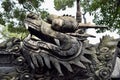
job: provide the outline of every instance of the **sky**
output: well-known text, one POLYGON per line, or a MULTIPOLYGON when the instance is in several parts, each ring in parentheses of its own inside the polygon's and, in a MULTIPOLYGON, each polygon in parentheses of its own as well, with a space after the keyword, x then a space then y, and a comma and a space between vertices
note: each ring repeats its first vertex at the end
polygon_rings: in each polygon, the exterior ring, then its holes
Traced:
MULTIPOLYGON (((54 5, 53 0, 45 0, 45 4, 44 2, 41 7, 42 10, 42 8, 47 9, 48 12, 52 14, 60 15, 67 14, 74 16, 76 15, 76 3, 73 4, 75 5, 71 8, 66 8, 66 10, 62 11, 63 10, 57 11, 54 9, 54 5)), ((102 36, 106 35, 110 35, 111 37, 118 38, 120 37, 118 34, 116 34, 117 31, 112 32, 108 31, 107 31, 103 33, 96 33, 96 30, 94 29, 88 29, 87 32, 89 34, 91 34, 97 37, 95 38, 88 38, 89 42, 93 44, 99 43, 100 39, 101 37, 102 39, 102 36)), ((90 14, 86 14, 86 18, 88 23, 91 22, 89 23, 94 24, 92 21, 94 17, 89 15, 90 14)))

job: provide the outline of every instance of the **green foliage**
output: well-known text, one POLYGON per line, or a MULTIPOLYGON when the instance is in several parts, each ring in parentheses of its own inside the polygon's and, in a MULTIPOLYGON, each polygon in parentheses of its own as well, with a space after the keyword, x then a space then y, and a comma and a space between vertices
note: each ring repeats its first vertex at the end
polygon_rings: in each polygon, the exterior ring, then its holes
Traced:
POLYGON ((0 11, 1 19, 2 20, 4 21, 0 21, 0 25, 1 24, 7 25, 8 23, 15 22, 13 23, 14 25, 15 26, 19 26, 23 25, 24 17, 25 19, 26 13, 27 13, 31 11, 38 12, 36 11, 40 11, 39 7, 44 0, 3 0, 1 4, 1 8, 5 11, 0 11))
MULTIPOLYGON (((84 10, 85 10, 90 13, 90 14, 94 16, 94 18, 93 22, 99 25, 104 25, 108 26, 108 29, 112 31, 116 30, 117 28, 120 32, 120 1, 118 0, 90 0, 92 1, 88 1, 88 2, 83 4, 84 10), (87 5, 89 6, 84 6, 87 5)), ((98 30, 98 32, 104 31, 103 32, 106 30, 98 30)))
POLYGON ((42 2, 44 2, 44 0, 3 0, 1 1, 1 5, 0 9, 1 7, 0 16, 0 24, 4 25, 5 26, 7 27, 3 27, 3 31, 0 32, 3 36, 5 38, 13 37, 17 37, 21 38, 25 37, 26 33, 27 35, 28 33, 25 29, 24 25, 24 21, 25 17, 28 12, 34 12, 38 14, 41 14, 41 17, 44 18, 48 15, 48 12, 44 10, 39 8, 40 7, 42 2))
POLYGON ((12 8, 13 7, 12 3, 8 0, 6 0, 1 3, 3 4, 1 4, 4 9, 4 10, 9 12, 12 8))
POLYGON ((66 8, 67 7, 73 7, 74 3, 75 0, 54 0, 55 9, 58 10, 62 10, 60 9, 65 10, 66 8))
POLYGON ((14 37, 18 38, 22 40, 26 37, 26 34, 27 36, 29 32, 23 27, 14 27, 12 26, 14 25, 10 24, 7 26, 2 27, 2 30, 0 32, 2 34, 2 38, 0 39, 6 39, 4 40, 14 37))
POLYGON ((48 15, 50 14, 45 10, 44 9, 40 11, 41 17, 43 20, 46 20, 48 15))

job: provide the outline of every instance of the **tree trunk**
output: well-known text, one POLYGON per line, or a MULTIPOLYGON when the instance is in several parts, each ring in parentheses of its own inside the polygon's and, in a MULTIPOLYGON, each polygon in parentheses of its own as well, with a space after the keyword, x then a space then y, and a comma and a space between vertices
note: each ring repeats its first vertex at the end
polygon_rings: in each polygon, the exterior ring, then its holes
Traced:
POLYGON ((81 15, 80 2, 80 0, 76 0, 78 1, 75 3, 77 3, 77 7, 76 18, 77 22, 80 23, 82 22, 81 15))

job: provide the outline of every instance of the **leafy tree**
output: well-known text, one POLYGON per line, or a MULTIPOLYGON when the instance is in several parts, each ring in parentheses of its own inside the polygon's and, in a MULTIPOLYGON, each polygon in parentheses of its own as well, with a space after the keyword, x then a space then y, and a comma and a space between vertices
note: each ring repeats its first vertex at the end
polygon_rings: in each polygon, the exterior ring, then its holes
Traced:
MULTIPOLYGON (((83 3, 84 10, 88 12, 93 16, 94 16, 94 18, 93 22, 99 25, 107 25, 109 30, 113 31, 117 29, 120 34, 120 0, 90 0, 86 3, 83 3)), ((101 30, 98 30, 98 31, 102 31, 101 30)), ((102 30, 103 31, 104 31, 106 30, 102 30)))
POLYGON ((23 24, 24 19, 27 12, 35 11, 34 12, 37 10, 37 12, 41 12, 41 9, 39 7, 44 0, 3 0, 1 4, 1 6, 3 10, 3 11, 0 12, 1 15, 0 16, 3 21, 1 22, 3 23, 0 22, 2 25, 5 25, 9 23, 13 24, 15 26, 22 26, 23 24))
POLYGON ((18 38, 22 40, 23 40, 26 35, 28 35, 28 32, 25 28, 21 27, 14 27, 11 23, 11 26, 9 23, 9 27, 7 26, 3 26, 1 31, 0 32, 2 35, 2 37, 0 39, 4 40, 14 37, 18 38))
POLYGON ((55 9, 58 10, 62 10, 60 9, 64 10, 68 7, 73 7, 75 1, 76 1, 77 5, 76 3, 77 6, 76 19, 78 22, 81 22, 82 18, 81 20, 81 9, 80 5, 81 1, 80 0, 54 0, 55 9))
MULTIPOLYGON (((85 13, 89 12, 90 14, 90 15, 94 16, 94 18, 93 22, 97 24, 98 25, 103 25, 108 26, 108 29, 104 29, 96 31, 98 32, 103 32, 107 30, 109 30, 113 31, 117 29, 120 34, 120 0, 79 0, 80 2, 82 8, 83 6, 83 12, 85 13)), ((67 8, 65 7, 71 7, 73 6, 73 2, 78 1, 78 0, 69 0, 71 1, 67 0, 54 0, 55 4, 55 8, 58 10, 62 9, 63 10, 67 8), (69 6, 70 5, 72 6, 69 6)))
POLYGON ((3 35, 5 39, 5 37, 7 38, 12 37, 16 36, 15 37, 20 35, 21 36, 26 33, 26 34, 29 33, 25 30, 24 23, 24 19, 27 13, 30 12, 34 12, 38 14, 41 14, 42 18, 46 18, 44 17, 48 15, 48 13, 43 9, 38 8, 40 7, 42 2, 44 2, 44 0, 3 0, 1 3, 0 19, 0 24, 4 25, 6 27, 3 27, 3 31, 1 32, 3 35), (8 30, 5 30, 6 29, 8 30))
POLYGON ((62 10, 60 9, 64 10, 68 7, 73 7, 74 3, 75 0, 54 0, 55 9, 58 10, 62 10))

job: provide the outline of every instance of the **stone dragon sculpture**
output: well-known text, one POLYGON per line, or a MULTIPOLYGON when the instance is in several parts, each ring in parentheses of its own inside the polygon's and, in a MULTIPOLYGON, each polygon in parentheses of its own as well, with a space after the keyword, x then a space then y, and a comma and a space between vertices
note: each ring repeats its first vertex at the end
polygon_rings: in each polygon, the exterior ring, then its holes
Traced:
POLYGON ((106 36, 102 38, 99 44, 94 45, 89 43, 87 39, 89 37, 96 37, 94 36, 83 32, 78 25, 79 25, 75 19, 73 17, 69 16, 60 16, 52 15, 48 16, 47 21, 42 20, 39 16, 33 13, 29 13, 26 17, 24 22, 26 27, 30 33, 26 38, 22 41, 16 38, 0 46, 1 50, 1 54, 5 53, 6 55, 10 55, 14 56, 10 63, 6 63, 2 62, 5 64, 9 64, 13 63, 13 65, 8 67, 12 68, 12 71, 8 72, 10 74, 7 74, 5 70, 3 75, 7 75, 8 79, 4 76, 0 74, 0 76, 3 76, 2 79, 11 80, 98 80, 110 80, 111 78, 111 74, 113 71, 115 61, 117 56, 119 52, 119 42, 109 36, 106 36), (4 47, 7 44, 11 42, 12 41, 12 45, 4 47))

